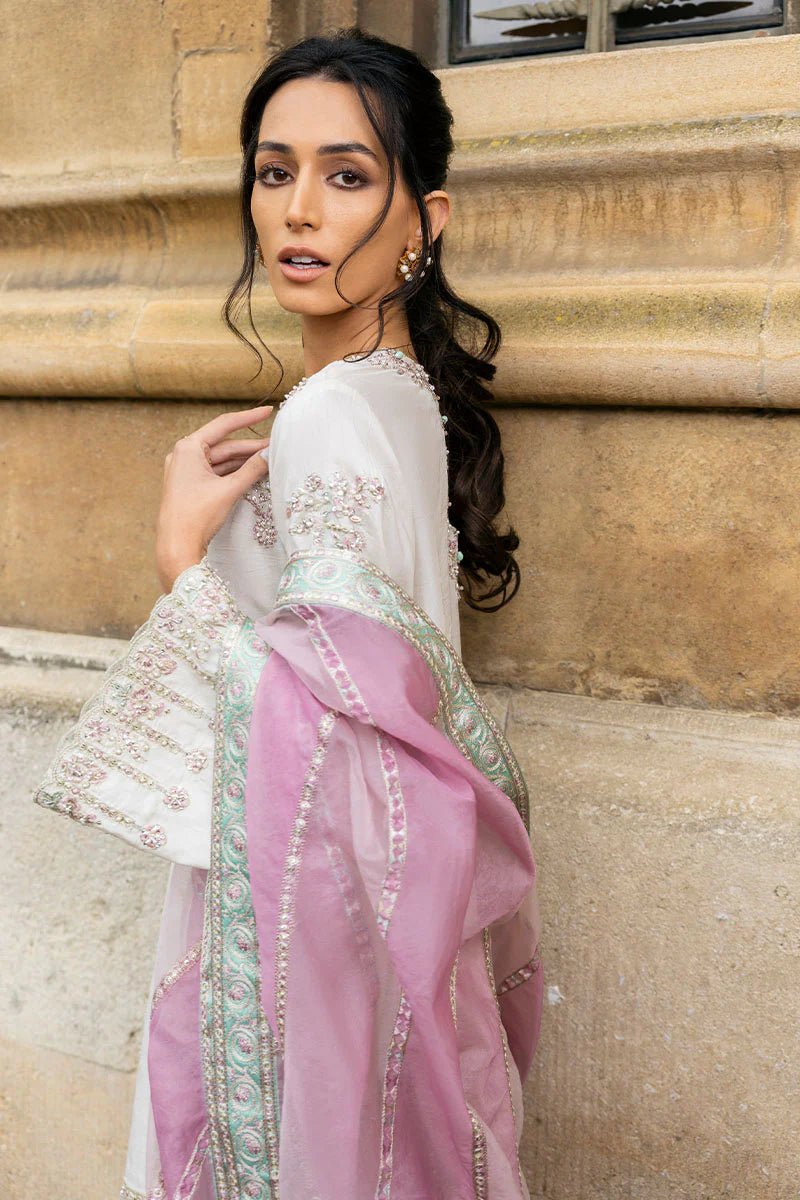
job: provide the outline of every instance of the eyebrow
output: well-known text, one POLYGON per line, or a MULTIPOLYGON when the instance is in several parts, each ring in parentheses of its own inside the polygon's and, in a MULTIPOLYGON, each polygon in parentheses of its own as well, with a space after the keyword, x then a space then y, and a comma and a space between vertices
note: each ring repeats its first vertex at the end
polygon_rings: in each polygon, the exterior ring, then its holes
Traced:
MULTIPOLYGON (((377 155, 365 145, 359 142, 344 142, 327 144, 319 146, 316 152, 319 157, 347 153, 360 153, 368 156, 377 162, 379 161, 377 155)), ((270 151, 285 154, 293 153, 293 147, 289 144, 276 141, 267 140, 259 143, 256 148, 256 153, 263 151, 270 151)))

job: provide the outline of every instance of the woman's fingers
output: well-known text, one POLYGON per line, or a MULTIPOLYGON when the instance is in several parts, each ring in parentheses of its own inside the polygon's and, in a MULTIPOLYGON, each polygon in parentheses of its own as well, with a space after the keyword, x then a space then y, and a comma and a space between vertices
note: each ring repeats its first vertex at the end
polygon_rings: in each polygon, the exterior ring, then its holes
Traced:
POLYGON ((266 448, 271 440, 267 438, 246 439, 227 439, 210 447, 208 457, 212 466, 217 464, 226 462, 235 457, 243 461, 259 448, 266 448))
POLYGON ((232 482, 235 486, 234 491, 240 497, 248 488, 265 477, 268 471, 268 463, 261 451, 257 451, 245 458, 236 471, 231 473, 233 477, 232 482))
POLYGON ((237 457, 217 465, 213 469, 218 476, 222 476, 230 474, 239 469, 247 459, 241 457, 237 457))
POLYGON ((184 439, 179 439, 176 448, 182 440, 197 442, 206 442, 212 447, 234 432, 247 427, 250 423, 256 423, 267 419, 274 405, 262 405, 254 408, 221 414, 194 431, 184 439))

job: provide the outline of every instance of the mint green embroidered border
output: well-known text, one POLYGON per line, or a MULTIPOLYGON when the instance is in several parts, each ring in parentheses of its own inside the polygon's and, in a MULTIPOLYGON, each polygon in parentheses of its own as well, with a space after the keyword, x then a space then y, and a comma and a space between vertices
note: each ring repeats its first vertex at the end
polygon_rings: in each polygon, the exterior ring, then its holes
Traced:
POLYGON ((203 1064, 217 1200, 275 1200, 277 1194, 280 1105, 277 1058, 272 1034, 261 1004, 258 945, 250 891, 244 806, 250 722, 256 685, 270 650, 255 633, 252 621, 246 618, 227 632, 216 687, 215 751, 210 864, 206 885, 201 970, 201 1031, 203 1064))
POLYGON ((458 653, 440 629, 401 587, 372 563, 347 550, 326 549, 297 551, 289 558, 280 581, 275 601, 275 609, 298 603, 337 606, 366 615, 399 632, 424 657, 438 684, 444 725, 447 735, 486 777, 504 791, 514 803, 529 832, 529 798, 526 784, 518 763, 506 739, 479 696, 458 653))

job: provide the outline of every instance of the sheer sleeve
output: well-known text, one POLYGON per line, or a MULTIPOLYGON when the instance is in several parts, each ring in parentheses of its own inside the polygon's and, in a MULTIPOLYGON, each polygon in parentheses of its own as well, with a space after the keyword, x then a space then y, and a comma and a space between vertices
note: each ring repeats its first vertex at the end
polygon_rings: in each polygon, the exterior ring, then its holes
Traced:
POLYGON ((298 551, 332 548, 349 551, 379 567, 409 593, 413 590, 415 562, 411 499, 390 436, 365 395, 342 381, 321 382, 308 387, 280 412, 274 421, 270 450, 270 477, 275 526, 288 558, 298 551))

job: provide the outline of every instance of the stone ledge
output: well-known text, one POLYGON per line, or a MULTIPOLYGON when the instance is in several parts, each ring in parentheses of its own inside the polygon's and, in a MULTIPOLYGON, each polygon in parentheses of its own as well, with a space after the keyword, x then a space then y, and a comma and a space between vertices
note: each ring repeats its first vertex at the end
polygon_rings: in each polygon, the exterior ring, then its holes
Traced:
MULTIPOLYGON (((663 122, 643 114, 639 124, 497 133, 459 139, 450 180, 457 216, 447 237, 446 262, 452 284, 494 314, 505 331, 494 389, 498 403, 711 407, 800 408, 800 290, 796 284, 800 247, 800 115, 789 112, 663 122)), ((5 180, 0 197, 0 215, 9 247, 1 297, 0 367, 5 395, 149 397, 164 399, 262 399, 280 373, 265 354, 265 374, 251 383, 255 360, 223 326, 220 311, 226 288, 237 272, 236 162, 209 160, 138 173, 5 180)), ((286 392, 303 371, 295 318, 277 306, 263 278, 254 289, 254 317, 264 339, 287 369, 280 388, 286 392)))
POLYGON ((125 651, 128 645, 127 640, 56 632, 12 626, 0 626, 0 665, 9 663, 80 668, 92 670, 104 670, 112 665, 125 651))
POLYGON ((534 59, 455 66, 437 70, 446 99, 455 112, 458 130, 463 137, 494 136, 498 131, 517 132, 533 128, 552 130, 587 124, 596 126, 630 124, 632 112, 642 122, 690 120, 699 116, 727 117, 747 113, 794 111, 798 105, 797 79, 800 74, 800 34, 698 43, 630 47, 607 54, 541 55, 534 59))
MULTIPOLYGON (((471 285, 470 300, 486 308, 500 321, 505 335, 493 391, 497 402, 604 406, 797 409, 800 405, 800 352, 795 334, 800 310, 800 288, 795 284, 690 281, 672 284, 656 278, 649 282, 524 287, 518 280, 506 287, 471 285)), ((265 353, 264 373, 251 383, 256 361, 247 357, 219 320, 220 299, 177 294, 152 297, 107 290, 60 295, 43 318, 43 296, 27 291, 0 300, 3 316, 0 355, 6 394, 24 397, 45 394, 56 396, 173 399, 262 400, 278 382, 279 370, 265 353)), ((286 393, 302 372, 300 351, 274 301, 260 299, 252 307, 263 336, 285 369, 275 399, 286 393)))
POLYGON ((95 693, 101 682, 102 673, 124 654, 129 643, 123 639, 104 638, 4 626, 0 626, 0 709, 7 709, 17 721, 66 719, 76 717, 84 703, 95 693))

